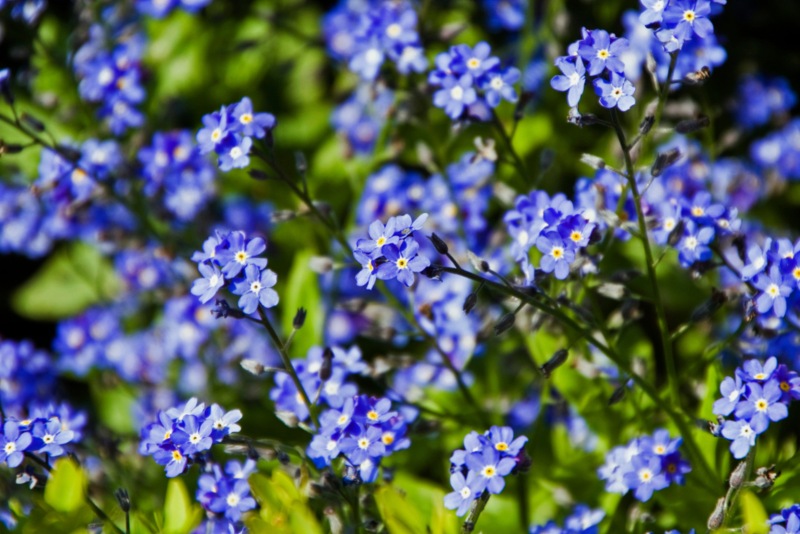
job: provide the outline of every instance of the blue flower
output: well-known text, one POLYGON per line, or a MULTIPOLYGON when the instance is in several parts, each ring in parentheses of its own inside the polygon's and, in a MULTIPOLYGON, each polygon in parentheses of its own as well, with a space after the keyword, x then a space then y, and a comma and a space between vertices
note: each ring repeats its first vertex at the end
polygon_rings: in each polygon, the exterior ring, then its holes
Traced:
POLYGON ((372 259, 365 253, 359 250, 354 250, 353 252, 356 260, 362 267, 360 271, 356 274, 356 282, 359 287, 364 286, 368 289, 372 289, 377 279, 377 272, 372 259))
POLYGON ((732 420, 726 420, 723 425, 721 432, 722 436, 732 441, 730 446, 730 450, 736 459, 741 459, 745 457, 749 451, 751 447, 755 445, 757 433, 747 421, 740 420, 736 421, 732 420))
POLYGON ((747 399, 739 402, 736 406, 735 417, 739 419, 747 420, 755 432, 761 434, 768 426, 770 421, 778 421, 788 417, 788 407, 781 402, 782 393, 778 382, 773 379, 765 383, 763 387, 756 383, 747 384, 747 399))
POLYGON ((624 38, 616 38, 612 39, 608 32, 599 29, 589 31, 588 36, 580 42, 578 49, 578 55, 584 60, 589 63, 588 74, 591 76, 596 76, 602 73, 606 69, 613 73, 622 73, 625 67, 619 56, 624 51, 628 48, 629 44, 628 40, 624 38))
POLYGON ((175 429, 171 437, 172 441, 179 446, 182 451, 186 454, 192 454, 210 449, 213 443, 211 436, 212 426, 212 421, 208 419, 202 420, 195 416, 186 416, 183 420, 183 425, 175 429))
POLYGON ((199 263, 198 268, 203 277, 194 281, 190 291, 194 295, 198 296, 201 303, 205 304, 213 298, 217 292, 224 284, 225 280, 218 267, 207 263, 199 263))
POLYGON ((745 392, 744 386, 739 376, 732 377, 726 377, 720 385, 720 391, 722 398, 715 400, 713 407, 713 412, 715 415, 728 416, 733 412, 740 399, 745 392))
POLYGON ((368 426, 356 425, 357 430, 339 440, 339 447, 341 451, 352 465, 358 465, 370 458, 378 458, 384 455, 386 450, 381 438, 382 434, 381 428, 374 426, 368 426))
POLYGON ((654 491, 660 490, 667 487, 669 483, 662 471, 661 459, 654 455, 638 455, 633 458, 631 462, 633 469, 624 475, 624 480, 630 489, 634 491, 635 498, 643 502, 649 501, 654 491))
POLYGON ((220 170, 227 172, 234 168, 245 168, 250 164, 249 154, 252 143, 251 137, 243 137, 239 138, 231 136, 224 142, 218 145, 216 149, 219 154, 218 163, 220 170))
POLYGON ((610 82, 604 79, 600 78, 595 79, 593 83, 596 92, 600 97, 600 104, 606 108, 617 108, 623 112, 629 110, 635 103, 635 98, 632 96, 635 90, 633 84, 623 76, 615 72, 612 73, 610 82))
POLYGON ((752 284, 761 291, 755 299, 756 309, 761 314, 767 314, 771 309, 777 317, 782 317, 786 314, 787 306, 787 298, 791 294, 793 289, 791 284, 783 275, 777 265, 772 265, 767 275, 764 273, 757 275, 752 284))
POLYGON ((434 95, 433 101, 435 106, 442 108, 449 117, 453 119, 459 119, 467 106, 474 103, 477 99, 477 94, 473 86, 473 77, 469 74, 464 74, 459 77, 450 76, 445 77, 441 82, 441 87, 434 95))
POLYGON ((232 137, 232 132, 228 124, 230 119, 227 109, 223 106, 220 111, 205 115, 202 120, 205 127, 198 131, 196 138, 201 155, 215 151, 232 137))
POLYGON ((460 516, 464 515, 469 509, 470 505, 475 501, 481 490, 477 490, 478 486, 475 472, 469 471, 466 478, 461 472, 456 472, 451 474, 450 479, 451 486, 454 491, 444 496, 444 504, 447 509, 456 509, 456 514, 460 516))
POLYGON ((465 458, 465 462, 468 469, 476 474, 475 487, 476 491, 482 491, 486 490, 493 494, 499 494, 505 486, 505 477, 515 468, 517 463, 513 458, 507 457, 502 457, 498 451, 491 447, 486 447, 481 451, 468 454, 465 458))
POLYGON ((542 256, 540 263, 540 269, 547 274, 552 272, 557 279, 562 280, 566 279, 569 275, 570 265, 575 257, 574 249, 566 246, 557 232, 551 231, 544 234, 540 235, 536 241, 536 245, 542 256))
POLYGON ((558 91, 567 92, 567 99, 569 107, 577 107, 584 90, 586 70, 582 60, 577 57, 562 57, 555 60, 556 66, 560 69, 563 74, 554 76, 551 80, 551 84, 552 88, 558 91))
POLYGON ((672 31, 675 38, 680 42, 688 40, 694 35, 705 38, 713 33, 713 25, 707 17, 710 13, 711 9, 709 0, 671 0, 663 13, 663 21, 665 28, 672 31))
POLYGON ((484 97, 488 105, 493 108, 498 106, 502 100, 514 103, 519 99, 514 86, 519 80, 521 75, 520 70, 514 67, 510 67, 502 71, 495 70, 489 72, 484 76, 480 86, 484 93, 484 97))
POLYGON ((228 234, 226 240, 229 247, 222 249, 217 248, 216 255, 217 260, 222 266, 222 273, 229 279, 235 277, 246 267, 250 265, 263 269, 267 266, 267 259, 255 257, 267 250, 263 238, 257 237, 248 240, 243 231, 235 231, 228 234))
POLYGON ((207 508, 211 511, 223 515, 228 519, 232 521, 239 521, 243 513, 256 508, 256 501, 251 495, 248 480, 223 478, 217 482, 216 492, 211 495, 206 497, 209 502, 207 508))
POLYGON ((639 20, 646 26, 654 25, 662 20, 664 9, 670 0, 640 0, 645 9, 639 16, 639 20))
POLYGON ((419 249, 419 245, 415 240, 411 240, 403 241, 400 247, 393 245, 387 245, 384 250, 384 255, 387 260, 378 267, 377 273, 377 277, 382 280, 396 279, 408 287, 414 283, 414 273, 419 273, 430 265, 430 261, 425 257, 416 255, 419 249))
POLYGON ((46 421, 41 421, 34 423, 32 434, 35 439, 39 447, 34 451, 38 453, 43 453, 53 457, 61 456, 66 452, 62 446, 74 440, 74 433, 67 429, 62 429, 62 423, 58 417, 53 417, 46 421))
POLYGON ((682 266, 689 267, 696 262, 707 261, 711 259, 713 255, 710 245, 715 236, 714 227, 704 226, 699 228, 693 221, 687 221, 685 228, 684 235, 676 247, 679 249, 679 259, 682 266))
POLYGON ((262 138, 276 126, 276 118, 271 113, 253 113, 251 100, 247 97, 244 97, 239 103, 232 106, 231 115, 234 120, 233 130, 245 136, 250 136, 258 138, 262 138))
POLYGON ((32 443, 33 439, 29 432, 20 432, 20 425, 17 421, 7 420, 3 426, 3 433, 0 437, 0 462, 6 462, 10 468, 14 468, 20 465, 24 458, 24 453, 32 443))
POLYGON ((245 314, 251 314, 257 310, 259 304, 266 308, 274 307, 279 301, 278 294, 271 288, 277 283, 277 274, 268 269, 261 270, 255 265, 250 264, 245 269, 245 279, 234 283, 234 288, 233 293, 241 296, 237 304, 245 314))
POLYGON ((452 55, 452 59, 451 68, 459 74, 470 74, 474 80, 479 81, 485 73, 495 68, 499 65, 500 61, 497 57, 490 56, 491 52, 491 48, 489 44, 485 42, 480 42, 475 45, 474 49, 464 44, 455 46, 451 51, 452 55))

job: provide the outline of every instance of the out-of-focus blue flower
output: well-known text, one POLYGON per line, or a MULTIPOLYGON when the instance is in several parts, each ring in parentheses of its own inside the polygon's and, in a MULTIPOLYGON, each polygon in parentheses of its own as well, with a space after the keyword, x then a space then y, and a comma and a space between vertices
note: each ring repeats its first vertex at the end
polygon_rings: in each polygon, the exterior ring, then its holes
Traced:
POLYGON ((562 74, 554 76, 551 80, 551 84, 552 88, 558 91, 567 92, 567 101, 569 106, 575 108, 579 102, 584 90, 586 70, 582 60, 577 57, 564 57, 556 59, 556 66, 561 70, 562 74))

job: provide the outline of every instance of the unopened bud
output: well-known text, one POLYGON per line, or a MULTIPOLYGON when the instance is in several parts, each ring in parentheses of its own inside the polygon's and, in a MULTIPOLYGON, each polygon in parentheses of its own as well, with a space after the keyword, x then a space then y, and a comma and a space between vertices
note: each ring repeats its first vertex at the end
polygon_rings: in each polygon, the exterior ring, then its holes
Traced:
POLYGON ((615 389, 611 396, 609 398, 608 402, 608 406, 614 405, 620 402, 624 398, 626 393, 627 387, 623 384, 615 389))
POLYGON ((6 144, 4 141, 0 140, 0 156, 6 154, 16 154, 21 152, 24 148, 23 146, 15 143, 10 144, 6 144))
POLYGON ((130 512, 131 507, 131 503, 129 495, 126 489, 122 488, 118 488, 115 492, 115 496, 121 509, 126 513, 130 512))
POLYGON ((0 70, 0 92, 3 96, 6 101, 9 105, 13 105, 14 101, 14 97, 10 85, 10 71, 8 68, 0 70))
POLYGON ((682 218, 670 232, 667 239, 667 244, 672 247, 675 247, 679 243, 683 236, 685 228, 685 222, 682 218))
POLYGON ((473 292, 468 295, 465 299, 463 306, 463 310, 465 314, 469 314, 473 310, 476 305, 477 301, 477 292, 473 292))
POLYGON ((514 325, 515 321, 515 313, 506 313, 494 326, 494 332, 496 336, 498 336, 510 329, 514 325))
POLYGON ((681 154, 680 150, 677 147, 672 149, 658 154, 651 169, 651 173, 653 177, 657 177, 664 173, 662 172, 672 165, 680 158, 681 154))
POLYGON ((322 363, 319 372, 319 376, 320 380, 324 382, 331 378, 332 374, 332 362, 334 355, 330 347, 326 347, 323 352, 322 359, 322 363))
POLYGON ((293 329, 297 330, 301 329, 304 324, 307 315, 307 311, 303 307, 299 307, 293 319, 293 329))
POLYGON ((481 271, 485 273, 490 271, 490 266, 488 262, 484 260, 481 260, 480 265, 480 267, 481 271))
POLYGON ((725 517, 725 497, 719 498, 715 507, 713 511, 709 517, 707 521, 707 528, 712 531, 717 529, 721 527, 724 521, 725 517))
POLYGON ((270 215, 270 219, 272 223, 279 223, 287 221, 294 219, 297 215, 295 211, 289 210, 276 210, 270 215))
POLYGON ((774 465, 767 467, 761 467, 756 470, 756 478, 753 482, 753 485, 760 489, 768 489, 772 487, 776 479, 780 476, 781 472, 776 470, 774 465))
POLYGON ((430 237, 431 242, 432 242, 434 247, 439 254, 445 255, 449 252, 448 246, 444 240, 439 237, 436 233, 432 233, 430 237))
POLYGON ((597 156, 591 154, 585 153, 580 156, 580 162, 585 164, 591 167, 596 170, 603 169, 607 166, 604 160, 597 156))
POLYGON ((545 378, 550 378, 552 372, 566 362, 568 355, 568 349, 560 349, 540 368, 545 378))
POLYGON ((700 118, 681 121, 675 126, 675 131, 681 134, 685 134, 692 133, 699 130, 709 126, 710 125, 710 121, 709 117, 705 116, 698 117, 700 118))
POLYGON ((652 115, 646 115, 644 119, 641 122, 639 126, 639 133, 642 135, 646 135, 651 129, 655 121, 655 117, 652 115))
POLYGON ((277 450, 277 452, 276 456, 278 461, 283 465, 288 465, 290 462, 290 458, 288 454, 284 451, 282 450, 277 450))
POLYGON ((431 265, 422 270, 421 274, 431 279, 439 279, 441 275, 442 271, 442 267, 437 265, 431 265))
POLYGON ((240 363, 241 367, 252 374, 256 376, 263 374, 265 370, 265 366, 256 360, 252 359, 243 359, 240 363))
POLYGON ((729 486, 734 489, 738 489, 744 484, 747 467, 747 461, 741 461, 732 472, 729 478, 729 486))
POLYGON ((325 274, 329 272, 333 269, 333 261, 330 257, 324 256, 313 256, 309 261, 309 269, 317 274, 325 274))

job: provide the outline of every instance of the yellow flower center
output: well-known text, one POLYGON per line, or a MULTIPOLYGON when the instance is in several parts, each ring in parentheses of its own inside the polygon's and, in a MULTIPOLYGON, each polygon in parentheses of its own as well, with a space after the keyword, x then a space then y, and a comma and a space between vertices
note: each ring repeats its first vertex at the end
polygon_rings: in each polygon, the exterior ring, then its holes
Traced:
POLYGON ((400 269, 406 269, 408 265, 408 260, 404 258, 399 258, 396 262, 396 266, 400 269))
POLYGON ((252 122, 253 118, 251 114, 249 113, 245 113, 241 115, 239 121, 243 124, 248 124, 252 122))
POLYGON ((510 448, 506 442, 499 442, 495 445, 495 449, 499 451, 506 451, 510 448))

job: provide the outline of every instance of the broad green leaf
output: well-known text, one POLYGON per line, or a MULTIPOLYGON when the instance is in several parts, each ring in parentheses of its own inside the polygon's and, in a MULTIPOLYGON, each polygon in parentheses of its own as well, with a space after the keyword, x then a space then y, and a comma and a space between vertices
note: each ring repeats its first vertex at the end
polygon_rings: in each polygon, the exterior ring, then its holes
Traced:
POLYGON ((252 474, 249 479, 250 487, 254 497, 259 503, 261 510, 260 515, 250 514, 245 521, 252 532, 269 532, 277 534, 300 532, 312 534, 322 533, 322 529, 312 511, 306 504, 307 497, 295 486, 294 481, 288 474, 281 470, 277 470, 272 473, 271 478, 259 473, 252 474))
POLYGON ((745 524, 745 530, 750 534, 766 534, 769 530, 768 517, 763 505, 758 497, 751 492, 744 490, 740 496, 745 524))
POLYGON ((390 486, 384 486, 375 491, 374 497, 380 513, 389 534, 412 534, 421 533, 426 531, 425 524, 421 514, 411 505, 398 489, 390 486))
POLYGON ((103 386, 94 385, 91 389, 94 403, 100 418, 103 423, 112 430, 123 435, 128 435, 135 434, 137 430, 134 424, 132 413, 133 406, 137 399, 124 388, 119 386, 110 388, 104 388, 103 386))
POLYGON ((171 478, 168 483, 164 508, 164 529, 165 534, 181 534, 190 532, 200 521, 202 512, 199 507, 195 506, 182 479, 178 478, 171 478))
POLYGON ((108 262, 98 251, 88 244, 77 242, 61 248, 56 254, 52 255, 37 273, 15 292, 12 298, 12 306, 17 313, 28 318, 43 320, 55 320, 74 315, 91 305, 110 297, 116 292, 117 284, 113 269, 108 262))
POLYGON ((63 458, 56 462, 50 479, 45 487, 44 497, 46 503, 56 510, 67 513, 75 512, 84 505, 84 497, 87 485, 87 479, 79 464, 68 458, 63 458))

